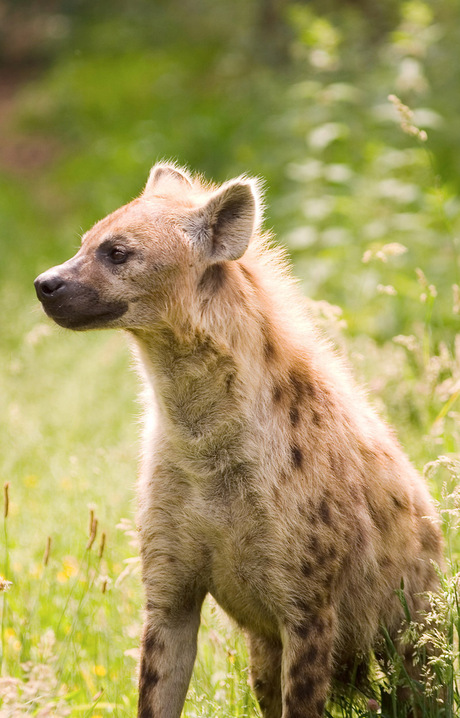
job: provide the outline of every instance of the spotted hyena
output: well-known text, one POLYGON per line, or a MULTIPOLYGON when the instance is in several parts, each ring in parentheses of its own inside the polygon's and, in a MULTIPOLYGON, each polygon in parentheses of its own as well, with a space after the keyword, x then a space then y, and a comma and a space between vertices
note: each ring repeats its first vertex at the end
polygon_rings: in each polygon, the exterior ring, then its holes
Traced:
POLYGON ((249 646, 252 683, 265 718, 319 718, 336 679, 349 684, 372 650, 378 650, 380 625, 384 624, 395 641, 405 618, 395 591, 403 581, 409 609, 415 616, 423 603, 420 593, 437 586, 432 561, 440 562, 441 541, 435 513, 424 482, 411 465, 387 426, 378 418, 340 360, 314 330, 282 255, 260 231, 261 204, 257 182, 243 177, 214 188, 169 164, 155 165, 142 195, 96 224, 83 238, 82 246, 73 258, 36 279, 37 294, 50 318, 70 329, 122 328, 128 331, 144 382, 146 407, 143 462, 139 483, 139 524, 146 604, 139 683, 139 717, 179 718, 195 660, 201 605, 208 592, 245 631, 249 646))

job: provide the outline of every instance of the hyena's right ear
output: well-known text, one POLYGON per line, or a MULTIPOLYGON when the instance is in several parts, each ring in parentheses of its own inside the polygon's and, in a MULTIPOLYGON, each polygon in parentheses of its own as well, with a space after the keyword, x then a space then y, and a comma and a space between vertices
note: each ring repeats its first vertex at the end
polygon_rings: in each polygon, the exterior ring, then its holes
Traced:
POLYGON ((227 182, 210 196, 205 205, 191 212, 186 221, 184 228, 204 259, 213 262, 237 259, 243 255, 259 222, 260 216, 260 200, 258 188, 256 181, 243 177, 227 182))
POLYGON ((145 187, 143 193, 143 197, 167 195, 173 194, 185 189, 192 189, 192 183, 188 174, 185 170, 177 168, 175 165, 166 163, 157 163, 151 170, 145 187))

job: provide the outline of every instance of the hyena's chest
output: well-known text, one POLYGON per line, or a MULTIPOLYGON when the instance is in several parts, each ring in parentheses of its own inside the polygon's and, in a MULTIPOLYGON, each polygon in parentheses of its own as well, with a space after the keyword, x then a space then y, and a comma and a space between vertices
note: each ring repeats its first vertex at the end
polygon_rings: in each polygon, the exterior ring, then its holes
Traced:
POLYGON ((242 627, 268 634, 276 634, 277 628, 271 571, 274 551, 272 531, 262 503, 242 497, 231 500, 227 497, 220 502, 214 502, 210 505, 202 501, 196 509, 196 515, 191 514, 190 531, 194 531, 196 539, 205 547, 201 555, 205 556, 202 574, 206 589, 226 612, 242 627))

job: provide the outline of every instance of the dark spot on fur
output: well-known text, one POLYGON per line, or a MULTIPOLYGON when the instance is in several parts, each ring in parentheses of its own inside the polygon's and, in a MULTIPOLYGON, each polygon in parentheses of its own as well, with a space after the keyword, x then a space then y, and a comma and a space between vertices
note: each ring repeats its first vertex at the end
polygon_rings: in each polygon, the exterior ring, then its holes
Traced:
POLYGON ((215 295, 224 285, 226 280, 227 270, 225 264, 217 263, 206 268, 199 282, 198 288, 203 291, 207 291, 215 295))
POLYGON ((305 395, 313 399, 316 395, 316 391, 314 386, 311 382, 307 376, 300 374, 297 370, 293 369, 289 375, 289 380, 293 390, 296 401, 300 401, 305 395))
POLYGON ((296 634, 304 639, 307 638, 311 630, 311 623, 310 619, 306 619, 294 625, 293 627, 296 634))
POLYGON ((292 426, 296 426, 298 424, 300 416, 298 408, 294 406, 292 406, 290 410, 289 415, 290 421, 292 426))
POLYGON ((246 280, 257 290, 258 286, 256 279, 252 273, 247 267, 242 264, 240 264, 240 269, 246 280))
POLYGON ((323 498, 320 505, 319 510, 320 515, 323 522, 328 525, 331 525, 332 519, 330 509, 328 504, 324 498, 323 498))
POLYGON ((318 539, 316 535, 312 535, 309 539, 309 547, 310 549, 313 554, 318 556, 320 553, 320 544, 318 539))
POLYGON ((320 616, 315 619, 313 624, 316 632, 321 636, 324 632, 327 626, 326 625, 326 621, 320 616))
MULTIPOLYGON (((310 615, 310 607, 308 603, 302 598, 295 598, 293 602, 296 608, 301 611, 304 615, 309 617, 310 615)), ((292 567, 292 570, 295 570, 295 567, 292 567)))
POLYGON ((232 373, 227 374, 225 381, 226 387, 227 392, 230 392, 235 380, 235 373, 231 372, 232 373))
POLYGON ((429 519, 422 519, 423 522, 421 528, 421 532, 420 537, 423 549, 427 551, 436 553, 439 551, 441 544, 441 537, 438 529, 435 525, 431 523, 429 519))
POLYGON ((303 459, 302 450, 295 444, 291 446, 291 450, 292 460, 295 467, 299 469, 302 467, 303 459))
POLYGON ((274 345, 270 340, 266 339, 264 345, 264 354, 265 358, 267 361, 271 361, 275 356, 275 349, 274 345))
POLYGON ((150 690, 155 687, 159 680, 159 676, 156 670, 152 670, 147 669, 142 672, 140 678, 141 682, 141 686, 148 690, 150 690))
POLYGON ((321 423, 321 418, 319 414, 316 410, 312 410, 312 417, 313 423, 317 426, 319 426, 321 423))
POLYGON ((318 567, 324 567, 327 561, 327 554, 321 549, 317 551, 316 560, 318 567))
POLYGON ((311 663, 315 662, 318 656, 318 649, 316 645, 312 644, 308 649, 306 653, 305 654, 305 661, 310 664, 311 663))
POLYGON ((307 577, 311 576, 313 572, 313 567, 310 561, 306 560, 304 560, 301 565, 301 570, 303 575, 307 577))
POLYGON ((282 393, 283 393, 282 387, 278 384, 273 387, 273 400, 275 403, 279 403, 282 397, 282 393))
POLYGON ((314 592, 313 597, 313 602, 314 604, 317 609, 322 607, 325 605, 327 597, 327 591, 323 589, 318 589, 314 592))
POLYGON ((275 343, 271 326, 269 321, 267 318, 263 318, 262 329, 262 335, 264 340, 264 344, 263 348, 266 361, 269 362, 274 359, 276 354, 275 343))
POLYGON ((385 517, 380 510, 379 512, 374 506, 366 494, 366 499, 367 507, 369 514, 373 522, 381 533, 385 533, 388 529, 388 523, 385 517))
POLYGON ((152 626, 146 630, 143 642, 145 652, 148 655, 155 651, 162 651, 164 648, 164 642, 160 639, 156 630, 152 626))
POLYGON ((292 387, 294 391, 296 398, 301 398, 303 394, 303 388, 301 379, 296 371, 292 370, 289 375, 289 380, 292 387))
POLYGON ((139 677, 139 686, 140 698, 143 698, 147 694, 155 687, 159 680, 159 676, 156 670, 151 668, 147 659, 145 655, 142 658, 139 677))
POLYGON ((256 693, 259 693, 264 690, 265 686, 265 682, 260 679, 257 679, 254 683, 254 689, 256 693))
POLYGON ((308 701, 312 698, 315 691, 315 682, 313 678, 309 676, 305 676, 305 677, 297 682, 292 690, 292 694, 295 702, 303 704, 308 701))
POLYGON ((304 385, 307 396, 312 399, 316 397, 317 395, 317 390, 315 386, 310 381, 306 380, 304 385))
POLYGON ((324 711, 325 704, 325 700, 323 699, 318 699, 316 702, 315 706, 318 716, 322 716, 324 711))
POLYGON ((334 561, 334 560, 337 556, 337 551, 335 547, 336 546, 331 545, 328 550, 328 557, 330 561, 334 561))
POLYGON ((392 495, 391 497, 394 504, 396 508, 400 509, 404 509, 405 507, 403 504, 396 496, 392 495))

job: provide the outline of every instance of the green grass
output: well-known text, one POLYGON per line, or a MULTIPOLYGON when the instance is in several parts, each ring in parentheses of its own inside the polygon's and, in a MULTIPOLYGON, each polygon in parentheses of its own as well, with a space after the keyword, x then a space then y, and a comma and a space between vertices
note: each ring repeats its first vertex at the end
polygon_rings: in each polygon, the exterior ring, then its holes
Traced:
MULTIPOLYGON (((321 324, 348 355, 357 377, 368 385, 373 402, 392 425, 418 469, 425 472, 444 519, 448 562, 430 638, 439 642, 440 657, 425 679, 449 687, 447 718, 460 711, 459 614, 458 610, 460 393, 460 245, 458 78, 459 9, 451 0, 397 2, 401 18, 390 33, 369 44, 368 22, 359 10, 333 4, 323 15, 316 4, 288 3, 291 62, 269 69, 249 52, 252 4, 225 5, 225 12, 204 1, 196 7, 200 23, 175 7, 138 4, 132 17, 108 8, 73 19, 72 31, 43 74, 20 91, 8 131, 54 138, 58 154, 38 171, 0 173, 0 314, 2 318, 0 352, 0 483, 8 483, 9 508, 0 530, 0 572, 13 586, 0 595, 1 619, 0 715, 46 715, 85 717, 135 715, 136 661, 141 625, 142 596, 134 523, 140 409, 136 377, 123 336, 110 332, 75 334, 58 329, 42 315, 31 285, 36 274, 74 254, 82 232, 93 222, 139 192, 155 159, 172 156, 219 181, 245 171, 267 179, 268 223, 290 250, 297 274, 321 324), (412 122, 428 133, 427 143, 401 130, 401 118, 386 96, 394 92, 416 111, 412 122), (98 519, 96 540, 88 549, 90 510, 98 519), (235 11, 241 23, 229 39, 227 29, 235 11), (46 566, 43 559, 49 536, 52 544, 46 566), (107 537, 100 557, 102 532, 107 537)), ((212 602, 205 604, 197 662, 183 716, 258 716, 247 682, 247 653, 241 636, 212 602)), ((334 718, 375 716, 366 700, 329 707, 334 718)), ((441 710, 424 708, 421 718, 441 718, 441 710)), ((388 718, 403 718, 397 704, 388 718)), ((398 681, 396 662, 388 687, 398 681)))

